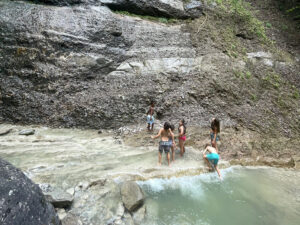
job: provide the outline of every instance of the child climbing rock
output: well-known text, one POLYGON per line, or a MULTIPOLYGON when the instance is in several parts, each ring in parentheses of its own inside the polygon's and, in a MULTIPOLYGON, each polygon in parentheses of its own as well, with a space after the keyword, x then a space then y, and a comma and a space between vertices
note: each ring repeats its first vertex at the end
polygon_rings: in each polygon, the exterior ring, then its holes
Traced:
POLYGON ((216 170, 220 178, 221 179, 222 179, 220 171, 218 168, 219 155, 214 147, 210 146, 210 144, 206 144, 205 146, 205 150, 203 152, 203 157, 205 161, 212 170, 216 170), (207 155, 206 152, 209 152, 207 155))

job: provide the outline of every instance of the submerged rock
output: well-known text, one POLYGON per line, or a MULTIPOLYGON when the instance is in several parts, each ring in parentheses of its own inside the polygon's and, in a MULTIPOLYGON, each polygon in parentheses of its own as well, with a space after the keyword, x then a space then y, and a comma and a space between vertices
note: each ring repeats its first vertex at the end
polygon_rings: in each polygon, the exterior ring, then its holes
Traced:
POLYGON ((131 212, 135 211, 136 210, 141 206, 143 205, 144 199, 144 195, 141 189, 136 183, 132 181, 127 181, 129 182, 124 182, 121 186, 121 192, 122 200, 126 209, 131 212))
POLYGON ((9 163, 5 161, 0 158, 0 221, 1 225, 57 225, 61 224, 58 218, 52 205, 47 202, 39 186, 35 184, 28 178, 18 169, 9 163))
POLYGON ((19 135, 24 135, 29 136, 27 135, 32 135, 36 132, 35 131, 34 129, 24 129, 26 130, 21 130, 19 133, 19 135))

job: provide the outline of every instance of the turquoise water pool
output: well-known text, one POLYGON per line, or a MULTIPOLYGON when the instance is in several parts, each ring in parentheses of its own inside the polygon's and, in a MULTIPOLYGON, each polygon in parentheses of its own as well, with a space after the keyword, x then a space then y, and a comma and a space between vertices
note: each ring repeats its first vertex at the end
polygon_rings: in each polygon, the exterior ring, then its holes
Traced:
POLYGON ((167 224, 177 225, 181 224, 220 225, 300 225, 300 172, 289 170, 270 168, 251 168, 236 167, 222 170, 223 181, 219 180, 216 174, 212 173, 191 177, 187 177, 167 179, 154 179, 139 183, 147 196, 146 202, 147 212, 147 218, 145 224, 156 224, 160 225, 167 224))

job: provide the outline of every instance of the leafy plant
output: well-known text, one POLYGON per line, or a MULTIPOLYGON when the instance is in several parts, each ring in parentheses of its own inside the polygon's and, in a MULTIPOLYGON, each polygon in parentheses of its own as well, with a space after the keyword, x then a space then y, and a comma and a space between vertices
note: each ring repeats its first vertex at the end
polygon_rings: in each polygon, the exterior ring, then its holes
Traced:
POLYGON ((266 27, 271 28, 272 26, 272 24, 268 22, 266 23, 266 27))

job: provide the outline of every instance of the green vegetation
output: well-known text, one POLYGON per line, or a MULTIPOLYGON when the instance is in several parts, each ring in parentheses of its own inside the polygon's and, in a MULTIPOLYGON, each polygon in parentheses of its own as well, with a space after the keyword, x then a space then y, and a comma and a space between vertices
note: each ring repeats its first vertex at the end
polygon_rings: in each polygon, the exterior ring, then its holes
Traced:
POLYGON ((280 75, 279 75, 274 72, 269 72, 263 79, 263 81, 265 81, 267 85, 266 86, 272 85, 271 86, 274 88, 278 89, 282 83, 282 79, 281 79, 280 75))
POLYGON ((294 92, 293 93, 293 98, 297 100, 299 100, 300 99, 300 95, 299 90, 295 88, 294 92))
POLYGON ((284 11, 289 18, 295 21, 297 21, 297 28, 300 29, 300 2, 296 0, 284 1, 282 0, 280 3, 279 7, 280 7, 282 11, 284 11))
POLYGON ((249 71, 244 72, 242 71, 238 71, 237 70, 233 71, 233 72, 236 78, 244 79, 246 78, 247 80, 251 78, 252 76, 251 72, 249 71))
POLYGON ((158 17, 151 16, 145 15, 140 15, 131 13, 127 11, 113 11, 117 14, 128 16, 141 18, 142 19, 151 21, 156 22, 168 24, 172 24, 180 22, 182 20, 172 18, 158 17))
POLYGON ((256 102, 258 100, 257 95, 253 94, 251 94, 251 97, 252 101, 256 102))
POLYGON ((245 74, 246 79, 250 79, 252 75, 250 71, 247 71, 245 74))
POLYGON ((264 24, 259 20, 258 20, 252 12, 252 8, 250 4, 247 2, 243 0, 221 0, 217 3, 224 5, 226 9, 227 10, 232 13, 234 17, 242 23, 249 34, 255 35, 259 38, 266 43, 269 43, 270 41, 266 35, 264 24))
POLYGON ((244 79, 244 73, 241 71, 235 71, 237 70, 233 71, 236 78, 244 79))
POLYGON ((266 23, 266 27, 271 28, 272 26, 272 24, 268 22, 266 23))

